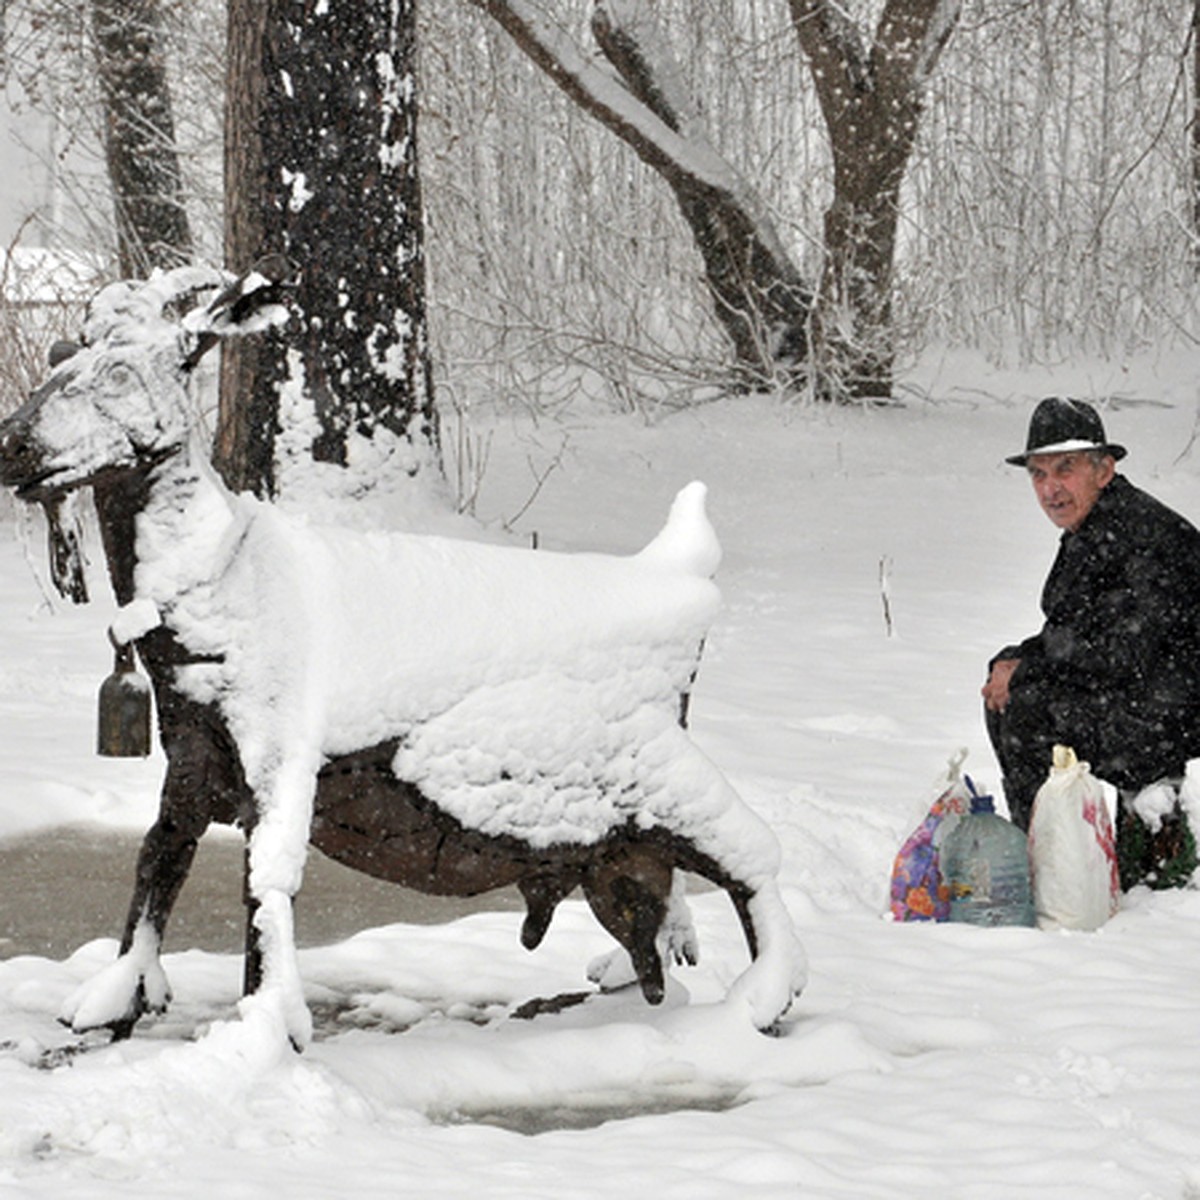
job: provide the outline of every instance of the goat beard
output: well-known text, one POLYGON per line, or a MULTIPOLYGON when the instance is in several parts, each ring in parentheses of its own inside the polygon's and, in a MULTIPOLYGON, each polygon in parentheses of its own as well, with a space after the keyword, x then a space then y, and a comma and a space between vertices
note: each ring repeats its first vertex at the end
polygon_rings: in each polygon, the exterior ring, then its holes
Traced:
POLYGON ((60 595, 76 604, 86 603, 89 599, 84 567, 81 523, 74 505, 68 503, 64 497, 56 497, 42 501, 47 523, 48 549, 51 579, 60 595))

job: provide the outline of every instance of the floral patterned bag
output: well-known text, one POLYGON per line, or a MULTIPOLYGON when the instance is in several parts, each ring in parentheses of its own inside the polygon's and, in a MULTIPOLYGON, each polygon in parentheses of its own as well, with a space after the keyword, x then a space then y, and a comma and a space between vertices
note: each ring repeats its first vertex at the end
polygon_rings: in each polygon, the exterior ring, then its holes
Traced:
POLYGON ((891 882, 890 905, 893 918, 897 921, 946 921, 949 916, 949 892, 941 873, 939 857, 941 843, 948 832, 970 808, 970 795, 974 789, 969 778, 959 774, 965 753, 951 759, 945 788, 934 802, 924 820, 903 844, 894 862, 891 882))

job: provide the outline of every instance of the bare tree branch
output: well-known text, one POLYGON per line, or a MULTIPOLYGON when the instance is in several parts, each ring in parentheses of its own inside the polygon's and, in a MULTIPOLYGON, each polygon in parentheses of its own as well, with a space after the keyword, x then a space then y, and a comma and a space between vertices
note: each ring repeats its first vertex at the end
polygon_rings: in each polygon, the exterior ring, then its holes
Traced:
POLYGON ((506 30, 516 43, 566 94, 619 137, 672 187, 704 262, 706 278, 720 320, 733 345, 739 365, 758 378, 770 377, 781 364, 797 365, 807 357, 807 324, 812 295, 783 245, 756 190, 712 146, 691 109, 645 9, 611 0, 597 5, 591 27, 598 43, 619 78, 585 56, 570 36, 523 0, 472 0, 506 30), (658 50, 652 59, 648 47, 658 50))

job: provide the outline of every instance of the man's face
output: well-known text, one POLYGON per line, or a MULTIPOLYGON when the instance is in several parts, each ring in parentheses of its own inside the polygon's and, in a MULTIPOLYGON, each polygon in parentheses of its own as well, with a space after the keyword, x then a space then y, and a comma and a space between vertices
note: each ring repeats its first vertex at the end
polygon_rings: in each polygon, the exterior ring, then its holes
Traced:
POLYGON ((1067 531, 1076 532, 1090 512, 1101 492, 1115 476, 1115 459, 1105 455, 1097 465, 1086 451, 1032 455, 1027 462, 1027 468, 1041 507, 1056 526, 1067 531))

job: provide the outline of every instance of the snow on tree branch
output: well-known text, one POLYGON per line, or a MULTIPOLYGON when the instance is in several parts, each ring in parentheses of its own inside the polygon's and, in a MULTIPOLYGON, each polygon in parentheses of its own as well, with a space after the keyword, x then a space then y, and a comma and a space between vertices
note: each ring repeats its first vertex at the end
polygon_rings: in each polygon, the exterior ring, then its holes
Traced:
POLYGON ((625 141, 646 163, 671 179, 687 178, 726 196, 735 197, 741 206, 753 214, 763 240, 779 244, 762 211, 761 203, 736 170, 704 140, 684 136, 633 94, 618 78, 585 55, 563 29, 523 0, 471 0, 505 29, 518 45, 569 96, 625 141))
POLYGON ((597 9, 592 31, 621 79, 583 53, 561 26, 525 0, 471 0, 500 24, 518 45, 567 95, 624 141, 673 188, 705 259, 709 286, 718 299, 719 313, 741 355, 754 359, 761 352, 760 338, 739 328, 765 314, 772 329, 766 337, 774 345, 803 338, 784 330, 805 321, 808 293, 756 189, 709 142, 655 23, 624 0, 612 0, 597 9), (780 295, 747 295, 747 280, 755 280, 769 261, 780 295), (740 253, 754 260, 734 267, 735 280, 723 278, 719 262, 733 263, 740 253))
POLYGON ((923 84, 932 72, 960 17, 962 8, 962 0, 938 0, 928 22, 920 53, 918 54, 915 72, 918 81, 923 84))
POLYGON ((605 56, 618 70, 631 90, 673 129, 694 141, 708 141, 687 89, 683 82, 677 61, 666 45, 660 27, 645 5, 633 0, 598 0, 592 16, 592 31, 605 56))

